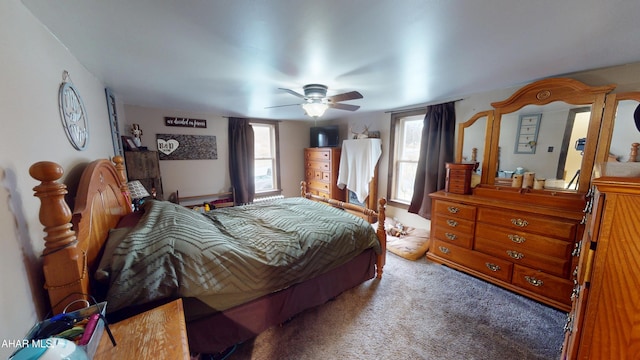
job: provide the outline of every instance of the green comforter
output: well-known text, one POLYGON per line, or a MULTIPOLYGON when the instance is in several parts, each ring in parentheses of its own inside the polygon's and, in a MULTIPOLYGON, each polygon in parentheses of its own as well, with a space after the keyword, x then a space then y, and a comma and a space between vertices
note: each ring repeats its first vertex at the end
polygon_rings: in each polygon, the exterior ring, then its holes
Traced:
POLYGON ((196 297, 216 310, 223 310, 311 278, 346 262, 366 249, 373 247, 379 254, 380 246, 372 227, 365 221, 344 211, 302 198, 286 198, 263 203, 218 209, 202 214, 168 202, 150 201, 145 204, 145 213, 140 221, 117 246, 110 261, 110 283, 107 298, 110 311, 167 297, 196 297))

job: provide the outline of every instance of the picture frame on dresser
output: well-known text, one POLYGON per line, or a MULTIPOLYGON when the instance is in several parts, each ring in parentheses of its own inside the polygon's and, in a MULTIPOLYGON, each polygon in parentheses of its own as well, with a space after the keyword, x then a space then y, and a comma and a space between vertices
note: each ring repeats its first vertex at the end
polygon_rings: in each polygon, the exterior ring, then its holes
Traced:
POLYGON ((128 136, 121 136, 122 140, 122 143, 124 151, 139 151, 139 149, 136 145, 132 137, 128 136))

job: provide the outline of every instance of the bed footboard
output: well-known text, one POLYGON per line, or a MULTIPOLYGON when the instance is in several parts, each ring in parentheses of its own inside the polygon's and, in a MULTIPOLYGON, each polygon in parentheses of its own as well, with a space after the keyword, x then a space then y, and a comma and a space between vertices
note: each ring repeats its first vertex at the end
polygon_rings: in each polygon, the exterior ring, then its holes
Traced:
MULTIPOLYGON (((307 191, 307 185, 305 181, 301 181, 301 196, 314 201, 323 202, 342 209, 348 210, 357 214, 363 214, 371 223, 372 219, 376 219, 379 224, 384 224, 386 217, 385 211, 386 203, 386 198, 380 198, 378 202, 378 207, 377 211, 364 207, 325 197, 321 196, 315 195, 307 191)), ((386 260, 386 242, 387 240, 384 226, 378 226, 376 232, 381 248, 381 252, 378 256, 376 266, 376 276, 379 280, 382 276, 383 270, 386 260)))

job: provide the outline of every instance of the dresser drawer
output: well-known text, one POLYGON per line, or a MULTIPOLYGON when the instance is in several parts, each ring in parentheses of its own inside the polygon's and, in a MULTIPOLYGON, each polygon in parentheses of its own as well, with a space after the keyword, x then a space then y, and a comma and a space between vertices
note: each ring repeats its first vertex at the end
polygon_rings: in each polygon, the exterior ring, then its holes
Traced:
POLYGON ((458 233, 465 233, 473 236, 475 224, 473 221, 461 219, 453 217, 448 217, 438 214, 432 221, 432 227, 441 227, 452 231, 454 230, 458 233))
POLYGON ((305 150, 305 160, 327 160, 325 161, 331 160, 331 150, 329 149, 321 149, 317 150, 305 150))
POLYGON ((313 180, 310 180, 308 184, 308 188, 320 191, 325 192, 328 194, 330 193, 330 188, 331 188, 329 184, 325 182, 313 180))
POLYGON ((544 236, 491 225, 483 223, 477 223, 476 228, 476 236, 491 240, 512 247, 514 250, 532 252, 553 257, 560 259, 569 259, 573 248, 573 243, 568 241, 556 239, 544 236))
POLYGON ((539 254, 534 251, 522 249, 507 243, 502 243, 496 242, 480 237, 476 237, 474 247, 475 250, 511 261, 516 264, 520 264, 552 274, 561 277, 568 278, 570 265, 570 259, 560 259, 539 254))
POLYGON ((484 274, 507 282, 511 282, 511 277, 513 264, 509 262, 477 252, 451 245, 436 239, 432 245, 432 252, 439 257, 459 264, 484 274))
POLYGON ((572 241, 575 237, 577 222, 564 221, 557 219, 534 215, 530 213, 484 208, 478 209, 478 216, 477 221, 487 223, 494 224, 502 227, 541 234, 553 237, 572 241))
POLYGON ((326 191, 314 189, 308 189, 307 192, 312 194, 315 195, 328 198, 331 198, 330 193, 326 191))
POLYGON ((448 217, 454 217, 471 220, 475 220, 476 208, 475 206, 468 205, 452 202, 438 200, 435 202, 435 206, 434 213, 448 217))
POLYGON ((439 240, 470 249, 472 248, 473 240, 473 234, 466 231, 462 231, 459 229, 441 226, 434 226, 431 233, 434 238, 439 240))
POLYGON ((310 160, 305 162, 305 165, 306 169, 320 170, 323 171, 329 171, 331 170, 331 166, 329 162, 315 161, 310 160))
POLYGON ((571 296, 573 285, 571 281, 518 265, 514 265, 514 270, 512 282, 515 285, 528 290, 542 295, 551 299, 567 304, 571 304, 571 296))

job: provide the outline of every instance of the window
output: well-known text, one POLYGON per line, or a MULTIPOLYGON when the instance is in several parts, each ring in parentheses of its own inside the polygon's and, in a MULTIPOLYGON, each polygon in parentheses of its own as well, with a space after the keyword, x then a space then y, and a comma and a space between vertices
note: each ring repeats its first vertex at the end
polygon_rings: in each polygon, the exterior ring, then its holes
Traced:
POLYGON ((426 113, 426 109, 408 112, 396 113, 391 115, 391 147, 392 151, 390 157, 390 177, 387 197, 393 205, 404 208, 407 208, 411 201, 413 194, 413 187, 420 153, 420 145, 424 118, 426 113))
POLYGON ((266 195, 270 193, 280 193, 279 159, 278 152, 279 145, 278 132, 278 123, 275 121, 251 121, 254 132, 254 143, 255 149, 254 158, 254 166, 255 188, 256 194, 266 195))

